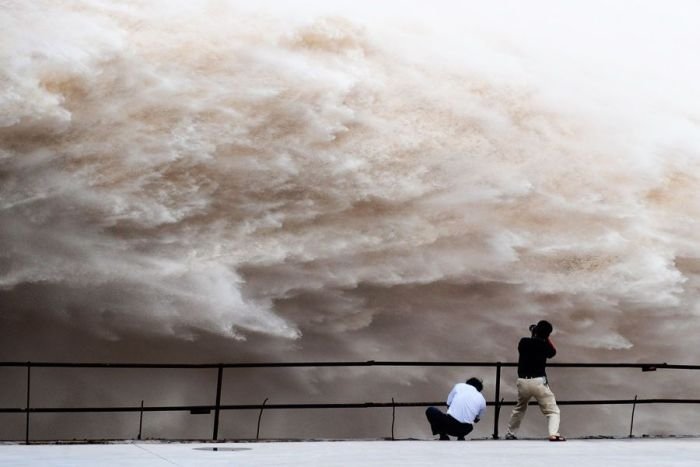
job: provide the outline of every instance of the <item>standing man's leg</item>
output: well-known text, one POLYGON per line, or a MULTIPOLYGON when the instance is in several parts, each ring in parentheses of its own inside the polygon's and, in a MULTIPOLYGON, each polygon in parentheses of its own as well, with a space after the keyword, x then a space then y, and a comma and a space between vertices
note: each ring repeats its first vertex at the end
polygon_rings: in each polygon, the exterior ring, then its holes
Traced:
POLYGON ((537 393, 535 396, 538 402, 541 411, 547 419, 548 431, 550 437, 559 437, 560 435, 559 431, 560 419, 560 410, 556 402, 555 396, 547 384, 543 384, 537 389, 537 393))
POLYGON ((527 410, 528 403, 532 396, 526 380, 519 378, 516 384, 518 392, 517 402, 511 414, 506 436, 506 438, 514 438, 516 433, 519 428, 527 410))

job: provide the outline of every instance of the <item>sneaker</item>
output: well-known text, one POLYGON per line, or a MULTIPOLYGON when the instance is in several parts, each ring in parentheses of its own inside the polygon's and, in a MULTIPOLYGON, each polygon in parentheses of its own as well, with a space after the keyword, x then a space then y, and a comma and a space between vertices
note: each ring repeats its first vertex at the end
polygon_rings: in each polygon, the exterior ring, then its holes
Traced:
POLYGON ((456 440, 461 441, 465 441, 465 437, 461 436, 456 438, 458 439, 456 440))
POLYGON ((514 434, 510 433, 508 433, 505 435, 505 439, 508 440, 517 440, 517 438, 514 434))
POLYGON ((441 434, 439 438, 439 440, 448 440, 449 442, 450 438, 447 435, 443 434, 441 434))
POLYGON ((553 442, 557 442, 566 441, 566 440, 567 439, 560 435, 553 435, 549 437, 549 441, 553 442))

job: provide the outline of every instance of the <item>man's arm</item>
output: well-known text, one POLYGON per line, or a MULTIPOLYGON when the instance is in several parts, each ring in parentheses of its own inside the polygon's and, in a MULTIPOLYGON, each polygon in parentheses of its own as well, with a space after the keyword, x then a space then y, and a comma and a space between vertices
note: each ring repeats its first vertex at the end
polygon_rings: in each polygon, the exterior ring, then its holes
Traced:
POLYGON ((481 406, 478 415, 473 422, 477 423, 481 420, 480 419, 484 417, 486 413, 486 402, 484 398, 482 396, 481 406))
POLYGON ((551 339, 552 338, 547 338, 546 342, 548 346, 547 358, 551 358, 555 356, 557 351, 551 339))

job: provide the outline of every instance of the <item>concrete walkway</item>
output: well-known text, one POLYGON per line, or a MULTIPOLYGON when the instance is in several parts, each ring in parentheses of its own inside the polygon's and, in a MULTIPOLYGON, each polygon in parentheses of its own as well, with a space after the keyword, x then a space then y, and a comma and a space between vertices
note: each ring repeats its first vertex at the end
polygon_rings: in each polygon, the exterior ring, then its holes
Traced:
POLYGON ((85 466, 140 466, 317 466, 321 467, 370 466, 455 466, 474 465, 487 467, 508 466, 566 467, 615 466, 656 467, 661 466, 687 467, 700 465, 700 440, 695 438, 683 439, 575 440, 555 444, 546 441, 520 440, 516 441, 492 440, 458 442, 422 441, 339 441, 232 443, 198 443, 130 442, 112 444, 33 445, 0 444, 0 466, 85 466))

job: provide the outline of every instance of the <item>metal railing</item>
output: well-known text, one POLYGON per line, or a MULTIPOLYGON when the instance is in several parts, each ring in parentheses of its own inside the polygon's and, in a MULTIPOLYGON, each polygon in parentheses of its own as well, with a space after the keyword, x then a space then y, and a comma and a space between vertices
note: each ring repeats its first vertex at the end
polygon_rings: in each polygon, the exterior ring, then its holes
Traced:
MULTIPOLYGON (((22 408, 0 408, 0 414, 25 413, 25 443, 30 444, 30 413, 97 413, 136 412, 140 414, 138 439, 141 439, 141 430, 144 412, 169 412, 188 411, 194 414, 207 414, 214 410, 214 418, 212 440, 218 440, 220 412, 230 410, 260 410, 257 432, 259 436, 260 418, 263 410, 298 409, 344 409, 367 408, 392 408, 392 439, 394 439, 394 426, 395 408, 400 407, 414 407, 445 406, 445 402, 395 402, 393 398, 391 402, 281 404, 266 404, 267 399, 261 404, 242 404, 234 405, 221 403, 224 369, 278 368, 359 367, 488 367, 496 369, 495 388, 494 399, 486 404, 494 407, 494 430, 492 436, 495 440, 499 438, 498 426, 501 407, 515 405, 516 401, 506 401, 501 398, 501 369, 505 367, 517 367, 516 363, 508 362, 426 361, 371 361, 315 362, 232 363, 200 364, 171 363, 167 364, 135 363, 73 363, 51 362, 0 362, 0 367, 19 367, 26 368, 26 405, 22 408), (104 407, 31 407, 31 381, 32 369, 39 368, 172 369, 209 369, 216 370, 217 380, 214 404, 206 405, 158 406, 144 406, 142 401, 140 406, 104 407)), ((700 365, 679 365, 663 363, 550 363, 547 367, 570 368, 638 368, 642 371, 671 370, 700 370, 700 365)), ((635 399, 557 400, 558 405, 633 405, 632 424, 634 416, 634 408, 638 404, 700 404, 700 399, 685 399, 666 398, 638 399, 635 395, 635 399)))

